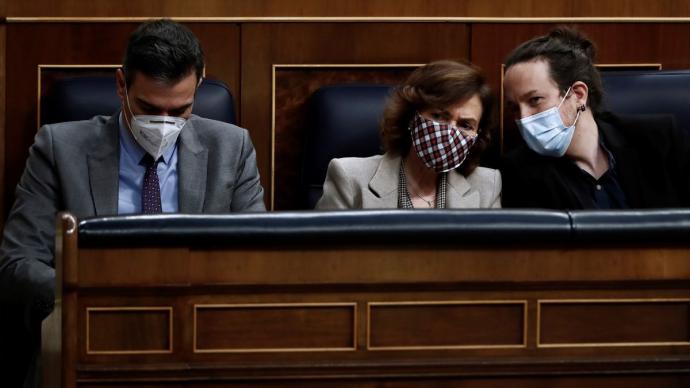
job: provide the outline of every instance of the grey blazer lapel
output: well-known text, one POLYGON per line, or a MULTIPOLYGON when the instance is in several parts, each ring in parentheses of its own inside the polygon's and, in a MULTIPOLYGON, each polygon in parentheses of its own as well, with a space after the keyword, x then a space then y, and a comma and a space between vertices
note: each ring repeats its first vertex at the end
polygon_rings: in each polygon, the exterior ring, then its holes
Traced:
POLYGON ((370 181, 368 186, 373 195, 369 197, 367 203, 362 204, 367 208, 396 208, 398 199, 398 179, 401 157, 392 155, 385 153, 374 175, 370 181))
POLYGON ((193 124, 190 119, 181 133, 178 148, 178 168, 179 174, 178 178, 179 202, 179 211, 182 213, 202 213, 206 188, 207 170, 208 150, 200 143, 193 126, 193 124))
POLYGON ((460 173, 456 171, 450 171, 448 174, 448 183, 446 203, 446 208, 480 208, 480 196, 479 191, 473 188, 468 180, 460 173))
POLYGON ((96 216, 116 215, 118 211, 119 169, 119 111, 111 117, 104 127, 97 128, 98 131, 104 131, 104 136, 98 136, 105 141, 96 144, 88 154, 87 159, 89 179, 89 183, 96 216))

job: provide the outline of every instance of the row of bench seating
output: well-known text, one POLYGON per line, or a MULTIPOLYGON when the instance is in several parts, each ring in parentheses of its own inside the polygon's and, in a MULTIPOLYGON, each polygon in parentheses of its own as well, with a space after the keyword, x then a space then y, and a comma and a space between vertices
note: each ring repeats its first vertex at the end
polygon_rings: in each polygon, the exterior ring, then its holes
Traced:
MULTIPOLYGON (((304 208, 313 208, 321 194, 328 164, 331 159, 350 156, 363 157, 381 153, 378 127, 386 99, 393 85, 352 84, 327 86, 320 89, 311 96, 306 144, 301 175, 300 191, 304 208)), ((648 71, 603 71, 603 77, 605 94, 604 101, 606 109, 623 114, 674 114, 680 128, 690 129, 690 110, 687 102, 690 89, 690 70, 648 71)), ((110 115, 119 108, 120 102, 116 93, 114 76, 68 78, 57 80, 43 98, 41 117, 42 124, 87 119, 95 115, 110 115)), ((228 87, 219 81, 206 78, 199 89, 193 113, 201 116, 231 123, 236 123, 233 97, 228 87)))
POLYGON ((158 246, 208 246, 281 245, 285 246, 370 245, 479 246, 506 247, 517 244, 524 246, 580 246, 589 244, 637 246, 650 244, 661 245, 687 245, 690 241, 690 209, 680 209, 612 211, 561 211, 539 210, 421 210, 413 212, 401 210, 374 210, 327 212, 307 211, 220 215, 188 215, 122 216, 81 220, 78 227, 79 246, 124 246, 154 244, 158 246))

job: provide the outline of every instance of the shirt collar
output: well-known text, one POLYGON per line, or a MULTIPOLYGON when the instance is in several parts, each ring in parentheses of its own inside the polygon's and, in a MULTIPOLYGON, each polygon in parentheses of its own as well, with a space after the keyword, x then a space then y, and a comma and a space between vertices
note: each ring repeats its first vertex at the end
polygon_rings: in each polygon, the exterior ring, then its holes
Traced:
POLYGON ((612 153, 606 146, 606 145, 600 129, 599 134, 599 144, 602 149, 607 154, 609 165, 609 170, 614 170, 616 163, 615 159, 612 153))
MULTIPOLYGON (((146 152, 137 142, 125 124, 124 114, 121 110, 119 117, 119 135, 120 141, 127 153, 132 156, 134 160, 141 161, 146 153, 146 152)), ((163 162, 167 165, 169 165, 177 145, 177 142, 175 142, 163 152, 162 156, 163 162)))
MULTIPOLYGON (((608 170, 601 176, 603 177, 611 173, 615 174, 615 170, 616 162, 615 158, 610 150, 606 146, 604 138, 602 134, 601 129, 599 129, 599 140, 598 138, 599 145, 606 154, 609 165, 608 170)), ((580 167, 573 159, 562 157, 557 159, 557 161, 565 165, 569 165, 586 175, 591 177, 591 175, 580 167)))

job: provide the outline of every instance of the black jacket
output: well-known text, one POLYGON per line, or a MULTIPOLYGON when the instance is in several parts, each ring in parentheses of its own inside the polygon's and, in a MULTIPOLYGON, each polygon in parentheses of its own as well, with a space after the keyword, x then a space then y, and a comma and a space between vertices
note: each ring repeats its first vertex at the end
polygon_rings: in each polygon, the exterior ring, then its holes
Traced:
MULTIPOLYGON (((618 116, 605 112, 596 118, 601 138, 615 159, 618 180, 627 200, 628 206, 632 208, 690 207, 690 148, 687 135, 676 128, 674 117, 665 115, 645 116, 618 116)), ((501 164, 503 182, 502 207, 522 207, 564 209, 586 209, 594 207, 592 202, 582 200, 572 188, 572 161, 565 157, 558 158, 542 156, 522 145, 505 156, 501 164)))

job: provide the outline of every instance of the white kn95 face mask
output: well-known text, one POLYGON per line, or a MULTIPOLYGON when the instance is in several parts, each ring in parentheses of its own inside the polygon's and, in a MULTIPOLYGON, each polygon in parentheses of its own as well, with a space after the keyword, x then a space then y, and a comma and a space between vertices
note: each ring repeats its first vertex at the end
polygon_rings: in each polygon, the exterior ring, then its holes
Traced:
POLYGON ((174 144, 186 123, 186 119, 180 117, 151 115, 134 115, 131 109, 126 90, 125 91, 128 108, 132 114, 132 119, 130 123, 130 130, 133 136, 139 145, 157 161, 169 146, 174 144))

